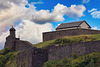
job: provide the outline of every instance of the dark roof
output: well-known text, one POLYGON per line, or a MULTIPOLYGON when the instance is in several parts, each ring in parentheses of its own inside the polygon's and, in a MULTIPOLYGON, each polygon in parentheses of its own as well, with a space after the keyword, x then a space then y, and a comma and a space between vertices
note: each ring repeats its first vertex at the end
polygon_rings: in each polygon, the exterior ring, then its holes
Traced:
POLYGON ((16 31, 15 28, 14 29, 12 25, 12 29, 11 27, 10 31, 16 31))
POLYGON ((68 28, 73 27, 77 27, 84 22, 91 28, 89 24, 84 20, 82 21, 73 22, 67 23, 61 23, 56 29, 56 30, 59 29, 68 28))

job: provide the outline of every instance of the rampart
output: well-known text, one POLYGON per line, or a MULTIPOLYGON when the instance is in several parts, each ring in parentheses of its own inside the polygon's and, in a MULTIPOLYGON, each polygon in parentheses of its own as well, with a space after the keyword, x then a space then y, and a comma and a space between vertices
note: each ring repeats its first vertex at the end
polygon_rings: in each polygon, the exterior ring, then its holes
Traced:
POLYGON ((98 30, 84 29, 72 29, 68 30, 63 30, 59 31, 47 32, 43 33, 43 41, 46 41, 60 38, 66 36, 71 36, 80 35, 93 34, 100 34, 100 31, 98 30))
POLYGON ((75 53, 75 55, 83 55, 88 54, 93 52, 97 52, 100 51, 100 41, 91 41, 89 42, 84 42, 75 44, 71 44, 62 46, 51 46, 47 48, 48 50, 48 60, 54 60, 55 59, 60 60, 64 58, 65 57, 70 58, 68 57, 72 57, 75 53))
POLYGON ((27 51, 28 49, 32 49, 33 47, 36 48, 36 47, 27 41, 17 40, 15 42, 15 51, 27 51))
POLYGON ((48 54, 46 50, 44 49, 37 48, 27 41, 17 40, 15 42, 16 46, 15 44, 15 51, 20 51, 20 53, 18 53, 17 58, 17 64, 18 66, 16 67, 42 67, 43 63, 47 61, 48 57, 47 54, 48 54))
POLYGON ((25 51, 21 51, 23 52, 18 53, 17 58, 17 67, 42 67, 43 66, 43 62, 44 64, 48 59, 47 53, 48 54, 46 50, 41 49, 37 48, 32 48, 34 49, 28 49, 25 51))

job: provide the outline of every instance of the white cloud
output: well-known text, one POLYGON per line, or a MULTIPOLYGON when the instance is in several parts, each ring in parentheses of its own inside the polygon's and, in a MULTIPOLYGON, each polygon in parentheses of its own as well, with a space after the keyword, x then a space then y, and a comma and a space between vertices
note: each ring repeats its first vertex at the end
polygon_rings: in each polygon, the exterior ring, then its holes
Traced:
POLYGON ((94 27, 91 29, 98 30, 98 28, 96 27, 94 27))
POLYGON ((92 10, 88 10, 88 12, 98 11, 96 10, 98 9, 93 8, 92 10))
POLYGON ((71 5, 71 7, 67 8, 66 16, 67 14, 68 16, 76 18, 84 16, 83 12, 86 10, 85 6, 81 5, 75 6, 77 5, 71 5))
POLYGON ((52 31, 53 27, 52 29, 52 24, 50 23, 48 23, 40 25, 32 22, 28 20, 23 20, 23 23, 21 23, 16 27, 17 31, 17 37, 19 34, 22 40, 27 40, 34 44, 35 43, 42 42, 42 34, 43 32, 52 31))
POLYGON ((69 7, 63 5, 58 3, 54 8, 51 13, 49 10, 44 10, 36 11, 38 12, 34 13, 34 16, 30 19, 33 21, 40 24, 48 22, 55 22, 64 21, 64 17, 62 16, 66 15, 70 17, 77 18, 84 16, 83 12, 87 9, 82 5, 77 5, 79 6, 73 5, 72 5, 69 7))
POLYGON ((63 17, 65 14, 65 12, 64 12, 66 8, 67 7, 59 4, 57 4, 54 8, 52 12, 51 12, 48 10, 41 10, 36 12, 32 18, 32 19, 34 22, 42 24, 48 22, 57 22, 65 20, 64 19, 64 17, 63 17), (58 8, 59 7, 61 8, 58 8))
POLYGON ((92 10, 88 10, 89 14, 90 12, 92 16, 94 18, 100 19, 100 11, 96 11, 98 10, 94 8, 92 10))
POLYGON ((1 37, 0 35, 0 48, 1 50, 4 46, 4 44, 6 40, 5 41, 6 38, 9 34, 8 30, 7 32, 3 33, 1 37))
POLYGON ((87 3, 91 1, 89 0, 83 0, 83 3, 87 3))
POLYGON ((28 5, 31 7, 27 8, 26 9, 25 4, 18 5, 12 4, 12 7, 4 9, 0 11, 0 32, 4 32, 7 31, 7 28, 5 28, 15 24, 16 23, 18 23, 18 19, 29 19, 30 15, 31 17, 35 11, 35 7, 31 5, 28 5))
POLYGON ((59 23, 58 26, 60 25, 59 23))
POLYGON ((13 7, 11 6, 14 4, 19 5, 23 3, 24 4, 28 3, 27 2, 27 0, 0 0, 0 10, 7 8, 13 7))
POLYGON ((30 4, 43 4, 43 2, 33 2, 30 4))

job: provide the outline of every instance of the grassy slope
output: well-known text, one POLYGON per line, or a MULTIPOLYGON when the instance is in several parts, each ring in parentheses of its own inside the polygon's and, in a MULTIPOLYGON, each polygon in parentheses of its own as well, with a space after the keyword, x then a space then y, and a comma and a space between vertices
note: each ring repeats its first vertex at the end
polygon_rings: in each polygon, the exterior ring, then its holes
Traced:
POLYGON ((83 35, 73 36, 69 36, 58 39, 47 41, 36 44, 34 45, 39 48, 44 48, 51 45, 57 44, 62 45, 66 45, 70 43, 74 43, 83 42, 92 41, 96 41, 100 40, 100 34, 94 34, 90 35, 83 35))
POLYGON ((6 48, 0 51, 0 67, 17 67, 16 62, 16 57, 18 53, 19 52, 10 52, 10 48, 6 48))
MULTIPOLYGON (((43 67, 100 67, 100 52, 95 52, 87 55, 79 56, 73 55, 73 57, 68 59, 66 58, 65 58, 61 60, 54 60, 48 61, 45 63, 44 63, 43 67)), ((89 41, 99 41, 100 39, 100 34, 94 34, 90 35, 86 35, 72 36, 65 37, 58 39, 48 41, 37 44, 35 46, 39 48, 44 48, 51 45, 56 44, 62 45, 66 45, 70 43, 86 42, 89 41)))
POLYGON ((48 61, 45 63, 44 63, 43 67, 58 67, 56 66, 61 67, 100 67, 100 52, 95 52, 87 55, 79 56, 78 58, 78 55, 76 59, 73 55, 73 57, 68 59, 66 58, 65 58, 61 60, 54 60, 48 61))

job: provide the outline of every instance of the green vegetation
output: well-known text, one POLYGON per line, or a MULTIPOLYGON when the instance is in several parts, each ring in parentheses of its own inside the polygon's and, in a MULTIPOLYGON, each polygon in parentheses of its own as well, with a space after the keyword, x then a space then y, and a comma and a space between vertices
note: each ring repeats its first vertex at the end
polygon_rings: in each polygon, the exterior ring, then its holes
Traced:
POLYGON ((68 58, 70 59, 65 58, 61 60, 54 60, 48 61, 44 63, 43 67, 100 67, 100 52, 96 52, 86 55, 80 56, 76 58, 68 58))
POLYGON ((11 52, 11 49, 10 48, 6 48, 0 51, 0 67, 17 67, 16 64, 16 56, 18 52, 11 52))
POLYGON ((35 46, 38 48, 44 48, 48 46, 52 45, 55 40, 49 40, 51 41, 47 41, 39 43, 34 45, 35 46))
POLYGON ((37 47, 40 48, 45 48, 45 47, 57 44, 60 45, 64 45, 76 43, 83 42, 92 41, 96 41, 100 40, 100 34, 93 34, 91 35, 84 35, 72 36, 68 36, 58 39, 56 39, 48 41, 42 42, 34 45, 37 47))
POLYGON ((72 65, 69 59, 65 58, 59 61, 60 60, 58 60, 46 61, 48 62, 44 63, 43 67, 72 67, 72 65))

